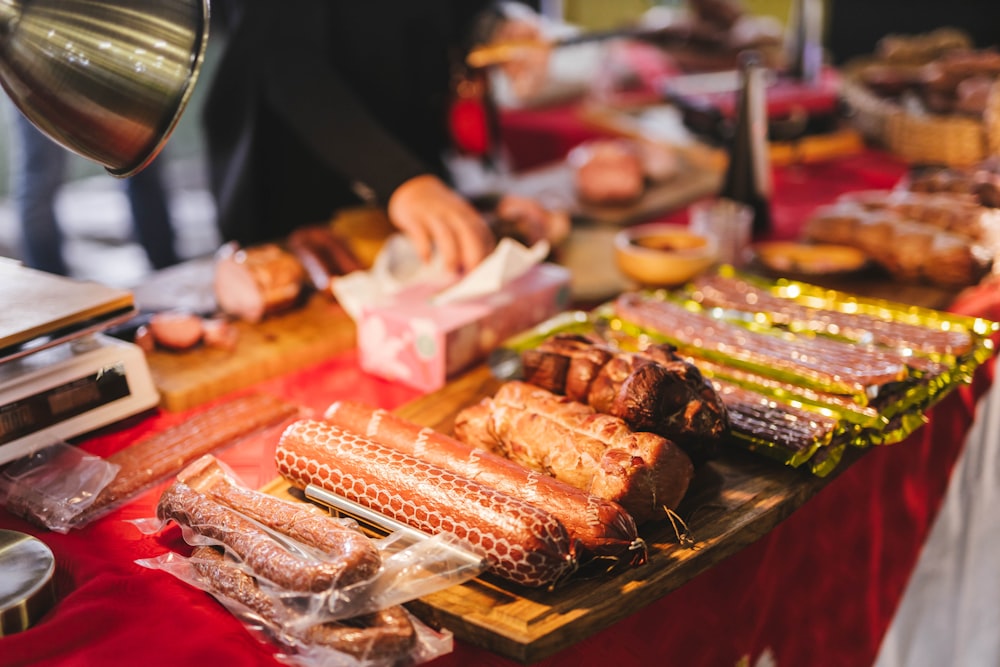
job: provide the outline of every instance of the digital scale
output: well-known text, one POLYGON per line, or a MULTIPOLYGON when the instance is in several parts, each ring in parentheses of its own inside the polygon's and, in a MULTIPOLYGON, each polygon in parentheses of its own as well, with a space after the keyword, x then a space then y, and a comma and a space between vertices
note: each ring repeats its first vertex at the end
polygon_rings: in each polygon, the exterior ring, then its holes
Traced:
POLYGON ((0 465, 60 440, 67 440, 158 406, 159 398, 143 351, 134 344, 109 337, 101 332, 136 315, 132 293, 92 282, 75 280, 31 269, 10 261, 0 260, 0 465))

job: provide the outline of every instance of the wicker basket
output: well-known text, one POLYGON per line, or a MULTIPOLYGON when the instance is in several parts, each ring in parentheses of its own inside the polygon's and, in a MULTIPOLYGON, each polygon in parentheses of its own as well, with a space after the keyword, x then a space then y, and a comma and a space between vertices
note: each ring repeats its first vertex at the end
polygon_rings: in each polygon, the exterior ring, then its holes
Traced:
POLYGON ((992 87, 987 111, 982 118, 956 114, 946 115, 912 112, 894 101, 880 97, 865 86, 860 77, 864 64, 857 63, 846 71, 841 93, 851 112, 851 123, 866 138, 879 144, 908 162, 916 164, 937 164, 951 166, 970 166, 1000 151, 1000 81, 992 87))
POLYGON ((901 111, 888 116, 885 128, 884 145, 892 152, 908 162, 918 164, 941 164, 949 166, 970 166, 981 161, 989 154, 987 133, 984 121, 962 116, 920 115, 901 111))

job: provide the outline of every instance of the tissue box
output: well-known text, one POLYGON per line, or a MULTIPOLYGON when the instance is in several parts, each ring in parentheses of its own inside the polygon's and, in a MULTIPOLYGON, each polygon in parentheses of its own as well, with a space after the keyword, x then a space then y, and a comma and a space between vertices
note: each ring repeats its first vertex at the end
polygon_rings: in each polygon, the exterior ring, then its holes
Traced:
POLYGON ((361 366, 366 371, 426 391, 438 389, 453 375, 482 360, 504 340, 564 310, 568 304, 570 273, 567 268, 544 262, 535 266, 494 293, 454 302, 434 304, 430 301, 445 285, 421 285, 407 288, 392 296, 388 302, 364 308, 358 323, 358 345, 361 366))

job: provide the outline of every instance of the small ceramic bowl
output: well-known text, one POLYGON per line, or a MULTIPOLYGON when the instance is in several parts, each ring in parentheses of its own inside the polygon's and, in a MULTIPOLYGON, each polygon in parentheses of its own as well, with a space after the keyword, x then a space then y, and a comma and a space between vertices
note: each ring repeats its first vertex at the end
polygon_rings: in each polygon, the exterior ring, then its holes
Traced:
POLYGON ((717 258, 717 249, 714 239, 693 232, 685 225, 666 223, 649 223, 626 228, 616 234, 614 241, 614 252, 618 268, 624 275, 642 286, 653 287, 671 287, 681 285, 712 266, 717 258))

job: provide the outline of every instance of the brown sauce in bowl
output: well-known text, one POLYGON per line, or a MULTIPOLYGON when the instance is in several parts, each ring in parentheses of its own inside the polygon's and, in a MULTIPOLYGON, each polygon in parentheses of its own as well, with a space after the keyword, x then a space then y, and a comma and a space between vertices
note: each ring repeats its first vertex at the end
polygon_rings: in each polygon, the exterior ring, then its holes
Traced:
POLYGON ((648 249, 667 252, 688 250, 700 248, 705 245, 705 240, 696 236, 678 235, 653 235, 649 236, 635 237, 629 240, 634 245, 648 249))

